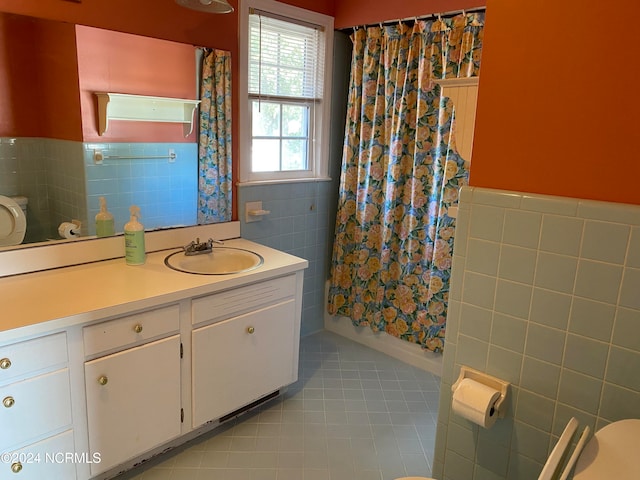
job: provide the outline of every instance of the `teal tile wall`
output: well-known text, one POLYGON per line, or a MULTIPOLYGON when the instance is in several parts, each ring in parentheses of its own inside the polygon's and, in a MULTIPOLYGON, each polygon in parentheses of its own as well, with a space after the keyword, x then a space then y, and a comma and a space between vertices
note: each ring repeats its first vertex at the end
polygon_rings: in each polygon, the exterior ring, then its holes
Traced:
POLYGON ((583 425, 598 429, 613 421, 640 417, 640 220, 640 206, 625 205, 470 188, 465 188, 461 195, 454 259, 453 276, 442 382, 433 476, 441 480, 536 480, 547 457, 569 419, 574 415, 583 425), (456 380, 461 365, 467 365, 512 382, 506 417, 488 431, 451 413, 451 386, 456 380))
POLYGON ((81 231, 84 236, 88 234, 86 194, 85 171, 82 159, 82 143, 78 142, 46 139, 47 151, 48 200, 50 207, 50 219, 53 238, 59 238, 57 230, 59 225, 63 222, 68 222, 74 219, 82 221, 81 231))
POLYGON ((27 197, 27 229, 24 243, 36 242, 58 237, 56 228, 60 223, 77 219, 84 222, 86 217, 85 186, 84 168, 82 158, 82 144, 78 142, 43 138, 3 137, 0 141, 0 195, 11 196, 19 195, 27 197))
POLYGON ((197 143, 84 143, 84 161, 87 182, 88 234, 95 235, 95 216, 99 210, 99 197, 105 196, 109 210, 114 216, 116 232, 122 232, 125 224, 130 220, 129 207, 136 204, 141 210, 141 221, 146 229, 172 226, 197 225, 198 165, 197 143), (106 158, 98 165, 94 160, 94 150, 100 150, 104 157, 116 156, 121 158, 106 158), (170 148, 177 156, 172 160, 168 158, 170 148), (131 157, 164 157, 162 158, 129 158, 131 157))
POLYGON ((332 205, 335 201, 334 184, 328 181, 320 182, 292 183, 252 186, 241 186, 238 190, 238 200, 240 208, 241 232, 242 237, 286 252, 308 260, 310 266, 305 270, 304 279, 303 308, 301 334, 305 335, 323 329, 324 284, 328 276, 327 259, 330 253, 333 228, 332 205), (243 206, 250 201, 263 201, 263 209, 271 211, 261 221, 246 223, 243 206))
POLYGON ((334 35, 333 80, 331 107, 329 158, 329 173, 330 181, 302 182, 256 185, 241 185, 238 189, 238 206, 242 237, 276 248, 308 260, 309 266, 304 275, 303 308, 301 334, 306 335, 324 328, 325 283, 328 278, 332 251, 342 155, 352 43, 346 33, 335 31, 334 35), (263 201, 263 208, 272 212, 260 222, 246 223, 244 213, 247 201, 263 201))
POLYGON ((22 195, 28 198, 26 243, 59 238, 57 231, 58 224, 76 219, 82 222, 81 235, 95 235, 94 218, 99 209, 99 196, 105 196, 116 221, 116 230, 120 232, 129 218, 129 206, 136 203, 141 207, 145 228, 151 228, 182 225, 193 225, 197 223, 197 144, 119 143, 86 143, 44 138, 0 138, 0 195, 22 195), (177 153, 176 162, 160 159, 155 160, 105 159, 100 166, 93 161, 93 151, 98 148, 105 155, 141 155, 146 156, 167 155, 169 147, 177 153))

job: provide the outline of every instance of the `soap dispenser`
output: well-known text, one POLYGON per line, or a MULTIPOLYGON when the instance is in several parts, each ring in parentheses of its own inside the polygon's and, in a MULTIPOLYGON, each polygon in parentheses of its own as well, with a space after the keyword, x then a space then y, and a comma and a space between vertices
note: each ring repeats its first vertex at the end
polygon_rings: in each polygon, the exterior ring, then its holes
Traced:
POLYGON ((101 196, 99 199, 100 205, 100 209, 99 213, 95 216, 96 228, 96 233, 97 237, 104 237, 111 236, 115 235, 115 229, 114 218, 112 214, 107 210, 106 198, 101 196))
POLYGON ((140 212, 140 208, 133 204, 130 208, 130 221, 124 225, 125 251, 125 260, 128 265, 140 265, 144 264, 146 259, 144 235, 144 226, 139 222, 140 212))

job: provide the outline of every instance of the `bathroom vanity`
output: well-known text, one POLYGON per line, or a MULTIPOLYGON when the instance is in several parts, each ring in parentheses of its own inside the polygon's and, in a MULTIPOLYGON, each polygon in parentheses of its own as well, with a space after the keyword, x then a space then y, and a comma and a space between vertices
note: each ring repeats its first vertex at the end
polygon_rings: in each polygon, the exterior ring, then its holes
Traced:
POLYGON ((177 249, 149 253, 145 266, 127 266, 123 258, 0 278, 0 297, 3 307, 0 329, 0 455, 0 478, 45 479, 85 480, 109 478, 142 461, 216 427, 220 423, 277 394, 297 380, 303 276, 308 261, 241 239, 225 240, 225 246, 247 249, 262 256, 265 263, 250 272, 225 275, 196 275, 172 270, 163 263, 166 256, 177 249))

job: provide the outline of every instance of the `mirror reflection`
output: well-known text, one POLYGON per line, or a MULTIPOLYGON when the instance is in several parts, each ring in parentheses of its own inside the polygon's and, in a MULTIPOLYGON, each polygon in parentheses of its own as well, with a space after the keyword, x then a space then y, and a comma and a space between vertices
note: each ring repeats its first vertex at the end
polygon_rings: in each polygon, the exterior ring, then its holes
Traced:
MULTIPOLYGON (((4 13, 0 14, 0 170, 0 248, 13 245, 96 235, 96 216, 100 210, 100 198, 104 196, 108 210, 114 217, 115 233, 121 232, 129 217, 129 207, 135 204, 141 208, 141 220, 146 230, 224 221, 228 218, 211 212, 215 208, 230 208, 230 192, 224 184, 211 186, 209 180, 222 174, 231 176, 224 168, 198 172, 198 109, 195 110, 193 132, 182 122, 159 114, 151 121, 143 114, 139 119, 133 105, 126 119, 110 118, 106 132, 101 134, 98 124, 98 92, 116 93, 177 99, 198 99, 201 51, 190 45, 77 25, 4 13), (198 177, 205 177, 207 214, 198 214, 203 202, 198 193, 198 177), (18 227, 24 219, 26 226, 21 242, 18 227)), ((216 132, 226 142, 225 132, 216 132)))

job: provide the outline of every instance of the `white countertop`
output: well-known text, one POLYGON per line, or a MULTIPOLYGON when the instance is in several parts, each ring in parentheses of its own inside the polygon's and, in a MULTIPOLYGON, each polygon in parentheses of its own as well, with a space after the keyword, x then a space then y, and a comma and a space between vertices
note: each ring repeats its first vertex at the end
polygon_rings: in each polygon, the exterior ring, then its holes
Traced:
POLYGON ((148 254, 145 265, 130 266, 121 258, 39 272, 0 278, 0 342, 9 341, 13 339, 123 314, 222 290, 291 273, 306 268, 309 263, 305 260, 244 239, 225 240, 225 246, 241 248, 256 252, 264 258, 264 264, 255 270, 243 273, 226 275, 198 275, 179 272, 171 269, 164 264, 164 257, 180 249, 174 249, 148 254))

